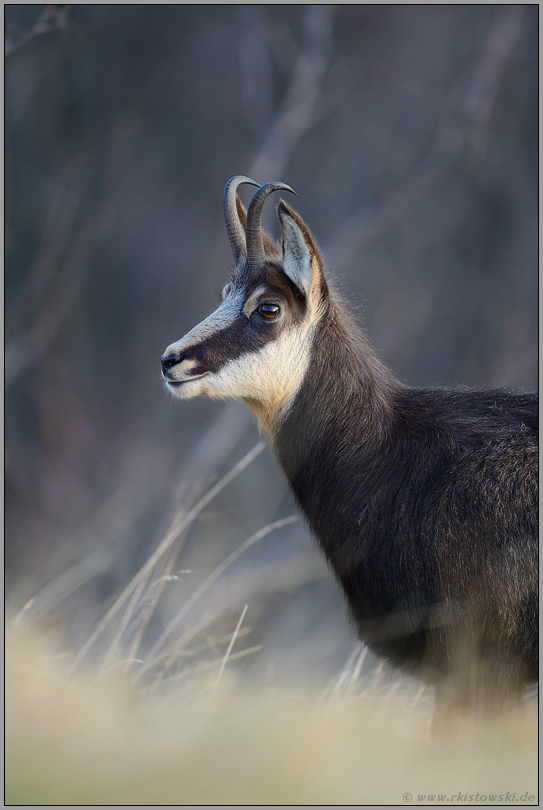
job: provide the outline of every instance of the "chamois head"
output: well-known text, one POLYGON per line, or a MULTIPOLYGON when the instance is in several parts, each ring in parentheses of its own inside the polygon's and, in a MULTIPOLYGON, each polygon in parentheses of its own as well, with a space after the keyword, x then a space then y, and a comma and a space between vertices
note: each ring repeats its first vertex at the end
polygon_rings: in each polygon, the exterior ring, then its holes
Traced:
POLYGON ((295 193, 289 186, 275 181, 259 187, 246 213, 236 191, 240 183, 259 185, 245 176, 230 179, 225 188, 225 219, 235 263, 223 292, 219 308, 181 339, 167 348, 162 358, 162 373, 167 387, 176 396, 182 399, 204 394, 214 398, 238 397, 247 401, 263 427, 286 410, 299 388, 308 367, 313 333, 327 308, 328 289, 324 277, 321 257, 309 230, 300 217, 283 201, 279 202, 278 213, 282 230, 282 244, 276 244, 260 227, 262 208, 265 200, 271 192, 282 189, 295 193))

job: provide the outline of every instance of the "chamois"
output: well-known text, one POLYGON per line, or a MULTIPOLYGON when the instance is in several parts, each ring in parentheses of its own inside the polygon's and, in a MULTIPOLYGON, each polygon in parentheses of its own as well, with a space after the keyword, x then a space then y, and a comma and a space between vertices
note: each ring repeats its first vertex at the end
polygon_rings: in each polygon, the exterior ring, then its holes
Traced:
POLYGON ((496 714, 521 701, 525 687, 538 679, 537 619, 537 396, 497 390, 414 389, 401 384, 377 357, 328 283, 320 253, 306 224, 282 199, 278 205, 282 245, 260 230, 263 202, 273 190, 293 190, 279 181, 261 186, 243 175, 228 180, 224 200, 226 224, 235 262, 217 310, 180 340, 170 345, 161 360, 166 387, 181 400, 205 393, 212 398, 239 397, 247 402, 285 473, 302 512, 342 586, 361 640, 386 661, 435 685, 437 718, 459 709, 482 715, 496 714), (246 214, 236 192, 242 182, 258 187, 246 214))

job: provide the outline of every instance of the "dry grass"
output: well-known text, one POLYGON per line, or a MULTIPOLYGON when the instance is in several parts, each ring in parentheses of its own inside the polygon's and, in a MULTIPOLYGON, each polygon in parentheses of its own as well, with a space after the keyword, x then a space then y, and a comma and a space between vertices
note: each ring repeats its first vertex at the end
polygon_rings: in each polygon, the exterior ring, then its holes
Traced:
MULTIPOLYGON (((190 509, 177 515, 153 554, 119 596, 78 651, 67 652, 61 632, 55 634, 47 614, 93 572, 97 566, 76 566, 38 593, 8 625, 6 681, 6 805, 119 804, 152 805, 233 804, 508 804, 537 803, 537 715, 532 702, 526 713, 483 726, 457 728, 439 740, 431 740, 429 730, 433 698, 430 691, 407 679, 387 677, 381 665, 366 675, 366 650, 360 643, 325 689, 316 687, 309 665, 299 683, 259 678, 237 669, 237 660, 260 654, 246 619, 247 608, 227 601, 208 601, 214 584, 245 552, 273 532, 294 524, 295 515, 268 524, 241 543, 174 610, 165 624, 151 625, 165 584, 171 580, 183 530, 221 490, 261 452, 260 442, 190 509), (481 793, 485 800, 468 800, 481 793)), ((266 587, 274 591, 273 576, 267 575, 266 587)))
POLYGON ((332 688, 320 702, 307 686, 292 693, 241 688, 226 667, 215 696, 210 694, 217 679, 217 668, 200 673, 200 693, 181 688, 147 695, 129 688, 120 674, 112 672, 98 680, 84 669, 70 674, 67 659, 53 655, 52 648, 29 629, 12 631, 7 646, 6 804, 53 804, 405 804, 403 794, 413 794, 412 804, 420 804, 419 795, 447 795, 445 802, 425 800, 421 803, 478 803, 451 799, 452 794, 504 794, 504 800, 482 801, 488 804, 537 803, 537 719, 534 711, 475 729, 462 729, 439 741, 431 741, 428 732, 432 701, 401 681, 393 688, 361 683, 349 693, 349 676, 343 678, 342 690, 332 688), (506 800, 506 794, 533 795, 533 801, 506 800))

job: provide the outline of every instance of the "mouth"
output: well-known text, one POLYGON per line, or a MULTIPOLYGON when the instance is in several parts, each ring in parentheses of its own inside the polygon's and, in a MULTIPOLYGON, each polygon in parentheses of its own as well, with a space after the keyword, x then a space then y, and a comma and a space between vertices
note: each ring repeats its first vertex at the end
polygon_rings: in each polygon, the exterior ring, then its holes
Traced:
POLYGON ((178 388, 191 382, 202 378, 207 376, 208 372, 204 372, 185 380, 171 380, 167 378, 163 375, 163 378, 166 384, 174 388, 178 388))

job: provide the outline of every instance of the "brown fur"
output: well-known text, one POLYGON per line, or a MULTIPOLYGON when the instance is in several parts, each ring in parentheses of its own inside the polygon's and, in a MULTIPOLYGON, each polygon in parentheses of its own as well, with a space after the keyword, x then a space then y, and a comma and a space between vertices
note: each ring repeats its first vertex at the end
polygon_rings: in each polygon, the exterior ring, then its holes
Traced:
MULTIPOLYGON (((266 235, 262 235, 267 264, 250 270, 242 259, 233 272, 227 300, 246 302, 237 318, 231 308, 227 328, 213 332, 204 324, 194 337, 163 359, 165 378, 173 380, 181 364, 196 357, 195 371, 205 379, 187 382, 195 393, 244 397, 266 433, 311 528, 343 588, 360 637, 387 661, 434 684, 442 716, 455 709, 493 714, 519 701, 526 685, 537 679, 537 525, 537 396, 499 391, 478 392, 450 389, 417 390, 401 385, 379 360, 328 283, 317 244, 300 216, 281 200, 278 211, 283 233, 282 250, 266 235), (258 303, 267 300, 280 308, 280 318, 268 323, 258 315, 258 303)), ((246 222, 243 206, 238 202, 239 221, 246 222)))

